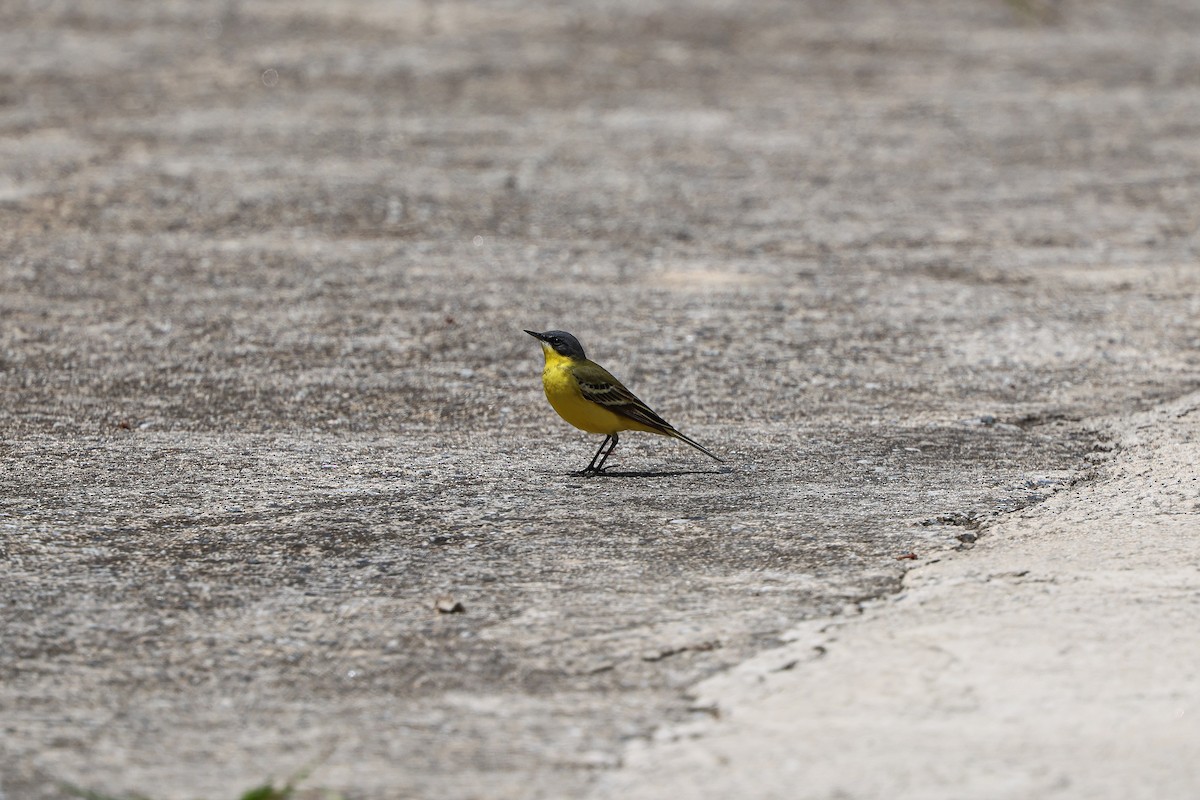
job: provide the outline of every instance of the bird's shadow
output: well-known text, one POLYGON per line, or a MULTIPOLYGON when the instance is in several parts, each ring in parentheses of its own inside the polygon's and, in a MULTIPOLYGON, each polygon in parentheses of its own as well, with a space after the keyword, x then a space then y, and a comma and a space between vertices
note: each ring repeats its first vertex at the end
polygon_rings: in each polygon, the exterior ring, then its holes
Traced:
POLYGON ((577 472, 570 473, 570 477, 583 478, 659 478, 710 474, 714 475, 732 473, 733 469, 729 467, 715 469, 675 470, 662 470, 658 471, 646 470, 631 471, 617 470, 604 470, 598 473, 584 474, 577 472))

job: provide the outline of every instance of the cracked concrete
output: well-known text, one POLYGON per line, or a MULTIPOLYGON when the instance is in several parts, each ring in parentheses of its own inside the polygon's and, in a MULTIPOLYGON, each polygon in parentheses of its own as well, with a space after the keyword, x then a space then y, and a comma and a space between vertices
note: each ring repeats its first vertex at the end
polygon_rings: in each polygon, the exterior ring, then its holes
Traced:
POLYGON ((653 742, 632 747, 621 770, 605 777, 592 797, 615 798, 947 798, 1189 798, 1200 789, 1200 561, 1196 559, 1200 514, 1200 394, 1111 423, 1120 447, 1090 481, 989 525, 976 546, 907 572, 901 592, 840 621, 812 621, 791 632, 791 643, 697 686, 695 703, 717 718, 661 730, 653 742))

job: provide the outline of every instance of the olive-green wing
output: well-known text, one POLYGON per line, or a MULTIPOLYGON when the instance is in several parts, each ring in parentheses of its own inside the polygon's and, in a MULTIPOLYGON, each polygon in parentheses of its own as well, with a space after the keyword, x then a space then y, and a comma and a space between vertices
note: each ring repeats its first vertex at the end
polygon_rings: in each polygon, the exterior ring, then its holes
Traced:
POLYGON ((639 399, 618 380, 602 367, 589 361, 573 366, 573 373, 584 398, 598 404, 611 412, 671 435, 677 433, 673 427, 647 405, 639 399))
POLYGON ((604 368, 590 361, 573 365, 573 372, 583 397, 613 412, 682 441, 719 462, 723 460, 701 445, 677 430, 631 392, 604 368))

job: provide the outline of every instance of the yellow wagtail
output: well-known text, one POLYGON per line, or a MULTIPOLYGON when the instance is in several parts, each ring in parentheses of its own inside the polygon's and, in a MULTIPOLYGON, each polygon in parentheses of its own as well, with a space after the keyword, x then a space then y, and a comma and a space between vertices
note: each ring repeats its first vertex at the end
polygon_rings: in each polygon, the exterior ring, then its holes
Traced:
POLYGON ((718 461, 723 461, 705 448, 677 430, 632 393, 604 368, 587 358, 580 343, 572 334, 561 331, 538 332, 525 330, 530 335, 541 341, 545 359, 542 377, 545 394, 551 405, 564 420, 583 431, 607 436, 587 467, 579 475, 595 475, 602 471, 605 462, 617 445, 619 432, 628 430, 649 432, 678 439, 718 461))

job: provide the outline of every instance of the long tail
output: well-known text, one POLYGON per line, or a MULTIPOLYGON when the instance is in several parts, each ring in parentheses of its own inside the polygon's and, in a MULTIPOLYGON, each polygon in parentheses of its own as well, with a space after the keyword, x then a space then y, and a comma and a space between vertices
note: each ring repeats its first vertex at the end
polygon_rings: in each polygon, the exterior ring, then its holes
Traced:
POLYGON ((719 462, 724 463, 724 460, 720 458, 706 448, 687 436, 679 432, 673 428, 666 434, 682 441, 701 452, 719 462))

